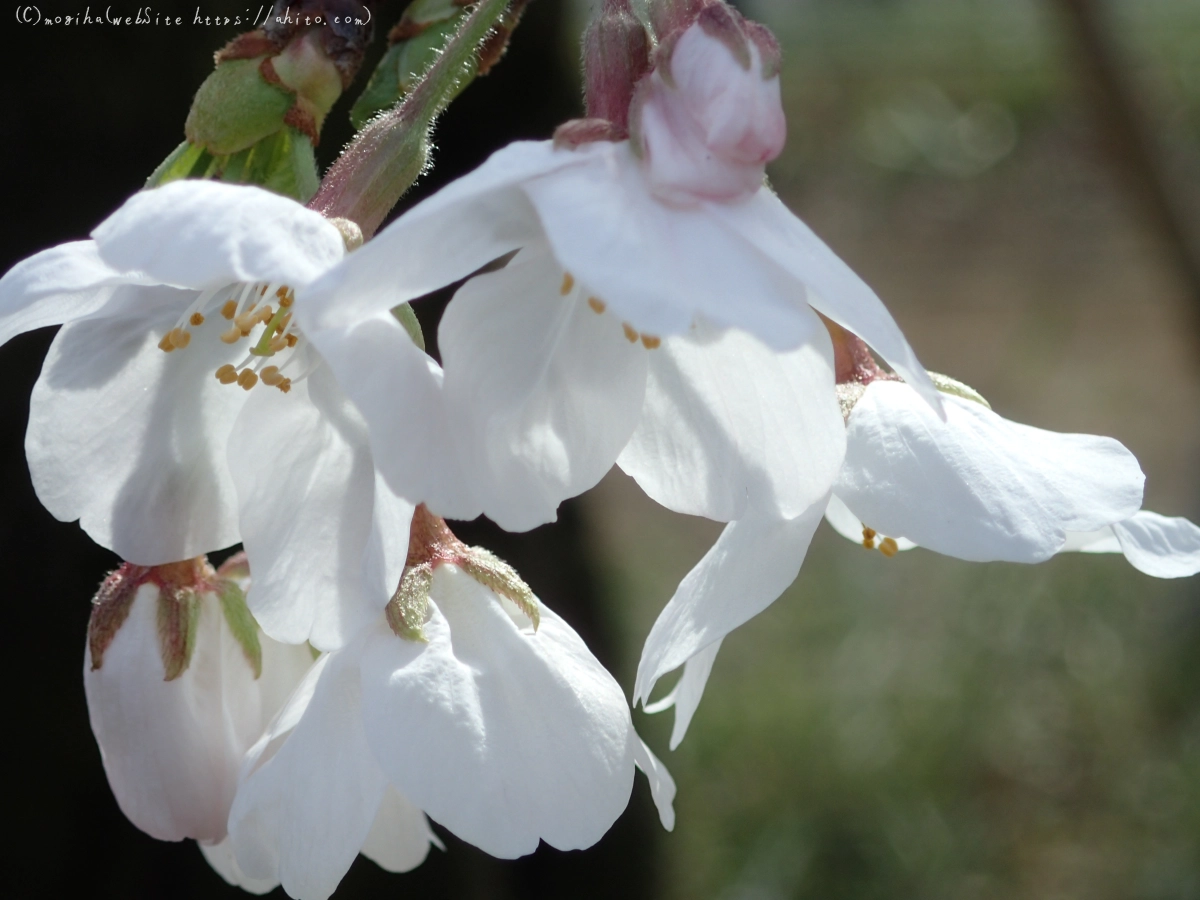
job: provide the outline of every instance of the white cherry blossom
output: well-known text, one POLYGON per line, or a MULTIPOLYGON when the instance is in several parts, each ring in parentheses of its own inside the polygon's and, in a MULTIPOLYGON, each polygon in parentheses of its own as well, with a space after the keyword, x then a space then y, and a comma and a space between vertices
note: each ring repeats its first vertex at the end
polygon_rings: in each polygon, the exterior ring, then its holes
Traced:
POLYGON ((751 512, 729 524, 709 552, 686 577, 654 625, 643 650, 633 697, 650 711, 676 710, 671 746, 679 744, 694 713, 724 635, 771 604, 795 579, 822 514, 842 535, 889 555, 919 545, 966 560, 1037 563, 1063 551, 1121 552, 1143 572, 1160 577, 1179 577, 1200 571, 1200 529, 1185 519, 1170 519, 1140 510, 1144 477, 1133 454, 1112 438, 1045 431, 1006 420, 977 400, 949 394, 942 399, 947 417, 943 421, 909 385, 889 379, 856 387, 856 399, 847 420, 846 459, 829 495, 793 518, 751 512), (658 679, 681 664, 685 668, 673 691, 656 703, 647 703, 658 679))
POLYGON ((229 824, 239 869, 255 878, 280 881, 289 894, 302 900, 320 900, 330 895, 361 848, 385 844, 371 835, 386 820, 391 851, 406 865, 416 865, 434 839, 424 814, 492 855, 511 858, 532 852, 541 840, 561 849, 585 848, 600 839, 627 804, 636 764, 648 772, 665 827, 673 826, 673 782, 635 734, 621 689, 569 626, 542 604, 537 625, 519 608, 452 564, 433 570, 422 640, 401 639, 382 617, 353 642, 321 659, 246 760, 229 824))
POLYGON ((1008 421, 978 402, 958 397, 946 397, 950 419, 945 425, 933 422, 905 384, 877 381, 868 386, 849 417, 847 457, 826 517, 835 529, 853 540, 880 545, 891 537, 897 551, 919 546, 964 559, 1037 562, 1063 551, 1121 552, 1142 572, 1157 577, 1183 577, 1200 572, 1200 528, 1189 521, 1140 510, 1142 476, 1132 455, 1113 439, 1082 435, 1061 435, 1008 421))
POLYGON ((308 647, 283 645, 260 633, 246 612, 238 584, 215 573, 202 559, 156 568, 125 565, 107 578, 96 599, 85 656, 84 681, 90 719, 110 785, 122 811, 139 828, 157 839, 176 841, 191 837, 212 848, 222 844, 242 758, 312 665, 308 647))
POLYGON ((255 188, 187 181, 136 194, 94 231, 92 239, 54 247, 20 263, 0 279, 0 342, 38 326, 65 323, 55 338, 31 397, 26 449, 34 486, 43 504, 62 521, 78 520, 92 538, 135 564, 154 565, 190 558, 239 541, 234 483, 226 462, 226 442, 247 395, 239 388, 261 381, 286 390, 296 375, 294 345, 301 340, 292 323, 283 321, 295 291, 343 258, 343 237, 335 226, 294 202, 255 188))
MULTIPOLYGON (((781 148, 783 136, 777 74, 765 67, 759 46, 739 31, 734 46, 697 23, 675 41, 637 96, 635 138, 619 141, 515 143, 406 213, 357 253, 355 267, 341 267, 310 288, 302 324, 366 419, 377 463, 394 490, 454 519, 486 514, 506 528, 520 531, 551 520, 560 501, 595 484, 638 430, 624 463, 661 496, 673 493, 668 446, 681 455, 680 436, 702 441, 715 478, 746 442, 723 428, 752 418, 720 384, 717 359, 736 357, 751 396, 791 392, 791 410, 777 419, 797 442, 790 459, 753 474, 764 497, 773 478, 799 489, 778 502, 787 515, 823 496, 840 460, 842 436, 825 389, 833 361, 817 311, 856 330, 938 407, 941 401, 892 318, 874 293, 785 207, 763 182, 763 167, 781 148), (471 278, 451 302, 439 331, 444 371, 412 346, 388 309, 458 280, 517 250, 506 266, 471 278), (772 351, 789 354, 786 390, 752 364, 772 351), (667 406, 690 415, 677 429, 655 418, 667 406), (809 475, 799 475, 797 460, 819 447, 809 475), (405 440, 415 426, 432 439, 424 442, 405 440)), ((727 520, 742 509, 749 463, 736 459, 727 483, 713 486, 711 497, 680 502, 727 520)))

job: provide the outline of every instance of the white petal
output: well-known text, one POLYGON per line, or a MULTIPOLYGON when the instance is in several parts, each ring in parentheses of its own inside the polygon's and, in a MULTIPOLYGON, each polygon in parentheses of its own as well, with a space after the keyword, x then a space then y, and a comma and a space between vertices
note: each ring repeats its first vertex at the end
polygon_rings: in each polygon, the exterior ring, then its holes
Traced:
POLYGON ((936 410, 942 410, 941 397, 893 318, 878 296, 825 244, 769 190, 764 187, 747 203, 725 207, 725 222, 767 258, 807 286, 807 302, 818 311, 863 339, 936 410))
POLYGON ((676 792, 676 785, 665 766, 652 752, 646 744, 639 739, 635 748, 635 760, 637 767, 645 773, 650 785, 653 799, 659 813, 661 825, 668 831, 673 831, 676 819, 673 803, 676 792))
POLYGON ((849 418, 846 462, 835 491, 861 521, 882 534, 904 536, 929 549, 971 561, 1038 562, 1061 550, 1068 531, 1090 532, 1132 516, 1140 506, 1143 477, 1135 459, 1119 442, 1105 437, 1055 433, 1010 422, 980 404, 950 395, 944 398, 948 421, 942 423, 906 384, 878 381, 870 385, 849 418))
POLYGON ((60 520, 80 519, 82 527, 97 542, 129 561, 150 566, 189 558, 238 542, 235 492, 224 454, 228 436, 246 395, 236 387, 222 385, 214 378, 215 369, 245 352, 202 334, 186 349, 167 354, 156 345, 195 294, 164 288, 136 288, 137 300, 125 314, 99 316, 66 324, 56 336, 32 393, 26 447, 33 483, 41 502, 60 520))
MULTIPOLYGON (((857 544, 861 545, 864 538, 863 531, 864 525, 837 495, 833 493, 825 512, 826 522, 839 534, 857 544)), ((885 534, 881 537, 892 537, 896 542, 898 551, 909 550, 918 546, 908 539, 885 534)))
POLYGON ((634 703, 646 703, 659 678, 691 659, 770 605, 796 578, 814 532, 824 510, 827 498, 822 498, 800 516, 789 520, 749 517, 731 522, 711 549, 684 579, 654 624, 643 649, 634 690, 634 703))
POLYGON ((366 840, 385 793, 386 781, 368 748, 364 734, 356 645, 320 659, 274 724, 247 755, 229 821, 230 834, 241 870, 254 879, 278 878, 287 893, 298 900, 323 900, 332 894, 366 840))
POLYGON ((685 333, 699 314, 719 325, 744 328, 777 349, 797 347, 811 332, 803 292, 793 279, 726 223, 728 209, 747 205, 748 200, 733 204, 705 203, 687 207, 671 206, 654 198, 640 164, 626 143, 599 142, 573 152, 588 165, 575 166, 526 182, 523 188, 536 208, 557 258, 568 271, 639 331, 660 336, 685 333))
POLYGON ((255 187, 200 180, 184 180, 135 194, 93 232, 101 258, 118 271, 141 271, 164 283, 197 289, 217 288, 235 282, 277 282, 297 286, 311 282, 344 256, 344 244, 339 231, 319 214, 294 201, 255 187))
POLYGON ((262 728, 262 714, 253 671, 225 622, 215 596, 202 595, 193 653, 188 668, 174 680, 165 681, 157 627, 157 587, 150 583, 139 588, 129 613, 102 657, 102 667, 93 670, 90 646, 85 654, 84 683, 91 725, 100 749, 108 780, 122 812, 140 829, 160 840, 223 840, 242 756, 262 728))
POLYGON ((1112 528, 1128 561, 1141 572, 1159 578, 1174 578, 1191 576, 1200 572, 1200 527, 1182 517, 1169 518, 1149 511, 1142 511, 1127 520, 1113 524, 1112 528))
POLYGON ((775 353, 751 335, 734 330, 719 331, 701 322, 686 336, 668 339, 650 355, 651 364, 642 419, 618 462, 655 501, 676 511, 726 521, 741 517, 748 506, 760 514, 792 518, 828 492, 841 464, 845 446, 845 430, 834 392, 833 355, 829 336, 814 314, 804 311, 811 325, 809 341, 793 352, 775 353))
POLYGON ((280 883, 275 879, 254 879, 246 877, 238 865, 230 839, 226 839, 216 844, 200 842, 199 847, 204 857, 211 867, 228 883, 256 895, 266 894, 278 887, 280 883))
POLYGON ((1064 543, 1059 552, 1113 553, 1122 553, 1122 548, 1111 526, 1106 526, 1095 531, 1085 532, 1068 532, 1064 543))
POLYGON ((239 496, 241 535, 254 572, 248 602, 263 629, 278 640, 294 644, 308 641, 321 650, 335 649, 376 620, 399 582, 408 550, 408 525, 413 507, 391 494, 375 471, 365 423, 335 382, 328 367, 321 365, 308 378, 296 383, 287 394, 261 386, 253 390, 230 436, 229 461, 239 496))
POLYGON ((585 848, 600 839, 627 804, 632 785, 636 737, 621 689, 569 626, 543 605, 539 630, 519 629, 491 592, 452 566, 440 566, 435 575, 426 645, 406 641, 384 630, 367 645, 362 661, 365 722, 371 745, 393 784, 434 819, 465 840, 498 857, 511 858, 535 851, 540 838, 558 849, 585 848))
POLYGON ((389 785, 369 834, 361 852, 381 867, 390 872, 407 872, 419 866, 427 856, 431 843, 435 843, 440 847, 440 842, 432 831, 423 812, 400 794, 393 786, 389 785))
POLYGON ((5 343, 17 334, 87 316, 104 306, 120 285, 144 283, 142 278, 118 275, 101 260, 92 241, 80 241, 53 247, 20 262, 0 278, 0 344, 5 343))
POLYGON ((482 504, 484 512, 504 529, 517 532, 554 520, 559 502, 593 487, 612 466, 638 420, 645 386, 647 350, 626 340, 619 322, 609 314, 596 315, 577 289, 561 294, 565 275, 543 244, 521 252, 506 268, 468 280, 449 305, 439 327, 448 413, 460 447, 470 454, 469 468, 491 492, 482 504))
POLYGON ((682 741, 698 706, 722 642, 717 640, 687 660, 679 680, 669 693, 658 701, 644 706, 646 713, 658 713, 673 707, 675 714, 669 746, 671 750, 676 749, 682 741))
POLYGON ((554 151, 551 142, 516 142, 495 153, 479 168, 458 179, 403 214, 308 292, 311 318, 306 335, 316 326, 323 330, 346 327, 463 278, 489 262, 540 237, 541 226, 519 186, 526 179, 582 162, 568 151, 554 151))
POLYGON ((470 520, 482 513, 482 499, 486 494, 488 473, 475 472, 464 466, 448 423, 441 368, 415 346, 396 318, 386 311, 362 320, 344 332, 324 332, 314 335, 306 330, 305 335, 313 339, 342 387, 366 420, 374 463, 395 493, 416 502, 425 502, 434 512, 448 518, 470 520))

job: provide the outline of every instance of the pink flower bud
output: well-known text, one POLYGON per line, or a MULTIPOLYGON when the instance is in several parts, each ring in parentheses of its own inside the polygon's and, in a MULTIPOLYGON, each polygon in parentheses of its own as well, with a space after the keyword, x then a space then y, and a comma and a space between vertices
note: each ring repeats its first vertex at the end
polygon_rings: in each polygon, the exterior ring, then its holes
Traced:
POLYGON ((720 3, 704 7, 694 23, 662 48, 658 65, 639 93, 631 119, 637 128, 652 190, 663 199, 683 203, 705 200, 731 201, 754 193, 762 184, 765 164, 780 154, 786 138, 786 123, 780 101, 777 51, 766 29, 746 24, 737 13, 720 3))

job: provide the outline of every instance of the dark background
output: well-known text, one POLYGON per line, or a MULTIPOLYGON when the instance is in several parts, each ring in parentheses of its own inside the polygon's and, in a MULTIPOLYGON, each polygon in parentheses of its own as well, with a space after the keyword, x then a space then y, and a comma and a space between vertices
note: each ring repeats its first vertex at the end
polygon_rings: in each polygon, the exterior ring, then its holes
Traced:
MULTIPOLYGON (((211 871, 192 842, 163 843, 138 832, 120 813, 109 791, 87 718, 80 673, 90 596, 117 557, 93 544, 76 525, 54 521, 33 495, 22 452, 29 396, 54 330, 42 329, 0 347, 0 459, 4 489, 0 552, 7 574, 4 673, 11 719, 10 764, 4 803, 10 818, 6 894, 24 897, 243 897, 211 871)), ((38 27, 17 25, 5 11, 0 68, 0 159, 4 175, 4 214, 0 222, 0 272, 41 248, 82 237, 124 201, 179 142, 192 94, 212 68, 212 53, 237 32, 236 28, 38 27)), ((414 873, 391 876, 360 857, 339 890, 338 897, 380 896, 409 892, 426 897, 652 896, 654 875, 650 850, 658 825, 642 778, 631 809, 600 845, 589 853, 560 853, 544 847, 532 857, 514 862, 496 861, 442 832, 449 851, 436 852, 414 873)), ((562 52, 563 5, 551 0, 532 4, 514 39, 511 56, 457 100, 436 130, 435 169, 401 205, 407 205, 472 167, 513 138, 547 138, 557 123, 578 114, 579 81, 570 54, 562 52)), ((458 534, 470 543, 486 544, 514 563, 539 595, 549 597, 606 664, 613 665, 615 646, 598 611, 590 562, 583 554, 581 515, 568 503, 558 523, 516 539, 483 522, 462 525, 458 534)), ((326 166, 351 135, 345 96, 329 117, 318 155, 326 166)), ((380 50, 378 45, 406 3, 386 2, 379 13, 379 39, 354 88, 361 88, 380 50)), ((154 11, 182 15, 190 22, 196 3, 157 2, 154 11)), ((203 14, 241 13, 244 6, 225 0, 201 3, 203 14)), ((448 292, 421 305, 428 332, 448 296, 448 292)))

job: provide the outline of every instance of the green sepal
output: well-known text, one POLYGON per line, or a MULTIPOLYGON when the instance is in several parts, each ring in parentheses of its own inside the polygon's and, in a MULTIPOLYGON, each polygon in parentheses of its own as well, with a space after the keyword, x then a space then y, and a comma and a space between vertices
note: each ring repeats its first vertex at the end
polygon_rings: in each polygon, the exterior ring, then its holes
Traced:
POLYGON ((233 580, 224 580, 218 584, 217 591, 225 621, 242 650, 257 680, 262 675, 262 650, 257 623, 248 608, 243 590, 233 580))
POLYGON ((933 384, 939 391, 978 403, 991 410, 990 403, 977 391, 969 386, 946 375, 934 372, 928 372, 933 384))
POLYGON ((385 608, 385 616, 390 627, 397 636, 410 641, 426 643, 427 639, 424 630, 424 625, 428 618, 429 591, 432 583, 433 568, 428 562, 405 568, 399 587, 385 608))
POLYGON ((293 94, 264 80, 259 68, 265 56, 251 59, 237 59, 224 61, 211 73, 197 92, 185 124, 185 134, 191 143, 200 145, 216 156, 226 156, 247 148, 284 127, 284 117, 296 100, 293 94))
POLYGON ((171 681, 182 675, 188 668, 194 651, 202 598, 194 591, 186 589, 167 590, 163 589, 157 599, 157 630, 164 669, 164 681, 171 681))
POLYGON ((415 345, 423 352, 426 348, 423 331, 414 311, 409 303, 403 303, 391 309, 391 312, 404 328, 415 345))
POLYGON ((540 625, 540 614, 538 601, 532 590, 521 578, 513 567, 486 549, 479 547, 471 547, 459 564, 461 569, 479 583, 515 604, 522 613, 530 620, 535 631, 540 625))
POLYGON ((159 166, 147 181, 148 188, 187 178, 215 179, 233 183, 257 185, 304 203, 314 196, 319 186, 319 177, 313 147, 308 137, 290 126, 286 126, 248 148, 226 156, 214 156, 202 147, 186 141, 159 166))

